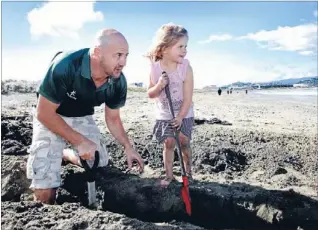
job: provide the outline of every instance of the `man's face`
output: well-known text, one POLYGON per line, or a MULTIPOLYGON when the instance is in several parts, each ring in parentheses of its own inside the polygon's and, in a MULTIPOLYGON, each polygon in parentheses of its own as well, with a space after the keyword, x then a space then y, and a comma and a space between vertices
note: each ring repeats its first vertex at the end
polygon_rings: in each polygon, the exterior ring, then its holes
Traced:
POLYGON ((105 73, 105 74, 109 76, 110 75, 115 78, 119 77, 123 69, 126 64, 129 48, 127 42, 124 38, 120 37, 117 37, 112 39, 109 44, 108 44, 104 47, 101 48, 100 53, 100 63, 101 67, 105 73))

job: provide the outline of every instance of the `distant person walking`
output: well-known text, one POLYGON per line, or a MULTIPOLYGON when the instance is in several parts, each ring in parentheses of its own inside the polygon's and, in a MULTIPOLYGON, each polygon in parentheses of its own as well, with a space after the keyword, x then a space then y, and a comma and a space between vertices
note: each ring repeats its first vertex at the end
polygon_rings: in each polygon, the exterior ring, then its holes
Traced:
POLYGON ((222 91, 220 87, 218 90, 218 95, 221 95, 222 91))

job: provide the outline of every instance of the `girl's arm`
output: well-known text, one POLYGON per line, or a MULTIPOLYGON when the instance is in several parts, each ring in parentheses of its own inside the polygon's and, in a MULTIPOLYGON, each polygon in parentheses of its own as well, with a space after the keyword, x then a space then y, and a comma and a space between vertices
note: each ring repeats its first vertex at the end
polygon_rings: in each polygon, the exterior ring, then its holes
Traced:
POLYGON ((154 84, 151 79, 151 75, 149 78, 148 92, 147 90, 148 96, 150 98, 155 98, 159 96, 164 87, 160 83, 159 85, 160 81, 159 80, 157 84, 154 84))
POLYGON ((193 77, 193 71, 191 66, 189 65, 188 64, 187 72, 183 87, 183 103, 179 112, 178 117, 183 119, 187 114, 190 107, 192 103, 193 93, 194 84, 193 77))

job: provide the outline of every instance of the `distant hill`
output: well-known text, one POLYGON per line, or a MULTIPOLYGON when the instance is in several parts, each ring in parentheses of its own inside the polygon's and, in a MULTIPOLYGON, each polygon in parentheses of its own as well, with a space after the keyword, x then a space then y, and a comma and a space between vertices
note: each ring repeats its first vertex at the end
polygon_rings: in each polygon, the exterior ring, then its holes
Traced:
POLYGON ((231 87, 236 88, 247 87, 251 85, 253 83, 247 82, 234 82, 234 83, 222 86, 221 88, 229 88, 231 87))
POLYGON ((253 83, 249 82, 234 82, 234 83, 222 86, 221 88, 225 88, 234 87, 232 88, 241 87, 248 87, 254 84, 258 84, 261 86, 267 86, 286 85, 290 85, 304 83, 302 84, 307 84, 310 86, 318 86, 318 76, 314 77, 310 77, 294 78, 285 79, 273 81, 265 82, 257 82, 253 83))
POLYGON ((286 79, 275 81, 267 82, 267 84, 292 84, 290 85, 300 83, 302 81, 310 81, 310 80, 318 77, 304 77, 302 78, 292 78, 286 79))
POLYGON ((202 88, 202 89, 207 91, 216 90, 217 90, 217 86, 215 85, 209 85, 202 88))
POLYGON ((249 82, 243 82, 237 81, 239 82, 235 82, 231 85, 235 85, 237 87, 245 87, 253 83, 249 82))
POLYGON ((299 83, 311 85, 318 86, 318 77, 314 77, 316 78, 312 78, 307 80, 301 80, 299 83))

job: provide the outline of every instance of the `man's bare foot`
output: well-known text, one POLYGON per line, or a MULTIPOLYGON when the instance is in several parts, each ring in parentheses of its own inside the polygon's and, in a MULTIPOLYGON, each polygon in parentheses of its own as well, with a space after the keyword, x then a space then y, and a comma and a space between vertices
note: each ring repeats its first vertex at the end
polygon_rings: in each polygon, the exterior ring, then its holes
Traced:
POLYGON ((75 153, 74 150, 70 149, 64 149, 63 152, 63 159, 65 162, 69 162, 75 165, 82 167, 80 163, 79 164, 79 159, 75 153))

